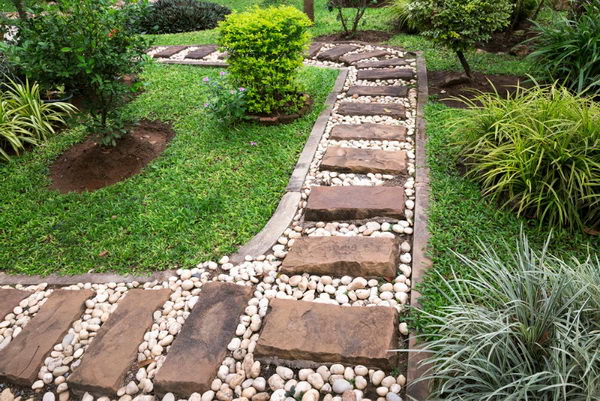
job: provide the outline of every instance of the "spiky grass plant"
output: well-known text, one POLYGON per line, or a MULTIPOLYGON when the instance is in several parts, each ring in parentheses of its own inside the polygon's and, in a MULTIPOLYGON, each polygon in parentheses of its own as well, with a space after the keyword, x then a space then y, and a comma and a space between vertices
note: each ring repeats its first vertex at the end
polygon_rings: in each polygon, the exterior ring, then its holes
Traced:
POLYGON ((582 229, 586 227, 596 228, 600 227, 600 105, 589 98, 576 96, 564 88, 555 85, 546 87, 517 88, 516 94, 503 99, 496 93, 482 93, 474 99, 461 99, 468 107, 465 114, 451 120, 450 125, 453 129, 453 142, 459 149, 459 156, 467 167, 467 175, 481 184, 484 195, 501 202, 503 206, 514 209, 518 215, 538 219, 540 224, 566 227, 572 230, 582 229))
POLYGON ((428 317, 435 321, 434 328, 438 334, 423 347, 432 354, 427 361, 431 366, 429 374, 418 380, 432 380, 433 390, 430 400, 495 401, 591 401, 600 399, 600 321, 598 317, 600 294, 598 283, 600 264, 597 255, 583 262, 573 261, 565 262, 547 254, 545 247, 540 253, 531 250, 526 239, 522 237, 516 252, 509 263, 505 263, 491 248, 482 247, 482 255, 478 260, 460 259, 473 270, 473 279, 440 278, 439 290, 448 295, 453 304, 428 317))

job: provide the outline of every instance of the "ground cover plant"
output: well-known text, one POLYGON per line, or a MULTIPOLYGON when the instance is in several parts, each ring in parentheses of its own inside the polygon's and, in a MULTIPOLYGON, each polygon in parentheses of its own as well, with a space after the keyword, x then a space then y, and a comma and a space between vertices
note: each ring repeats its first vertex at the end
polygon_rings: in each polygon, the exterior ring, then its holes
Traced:
POLYGON ((231 13, 231 10, 225 6, 214 3, 195 0, 159 0, 154 3, 147 5, 143 5, 140 11, 143 15, 139 22, 141 30, 147 33, 157 33, 159 34, 196 31, 215 28, 219 21, 223 20, 225 16, 231 13))

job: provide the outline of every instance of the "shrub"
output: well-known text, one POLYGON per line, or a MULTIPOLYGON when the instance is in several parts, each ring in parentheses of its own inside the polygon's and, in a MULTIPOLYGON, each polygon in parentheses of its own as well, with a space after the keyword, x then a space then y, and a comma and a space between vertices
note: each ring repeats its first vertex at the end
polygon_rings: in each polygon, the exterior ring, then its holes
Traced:
POLYGON ((411 0, 394 0, 388 7, 391 22, 394 29, 402 32, 411 33, 418 33, 418 27, 411 18, 411 16, 408 7, 411 0))
POLYGON ((303 106, 304 100, 300 93, 301 89, 297 81, 297 73, 303 62, 303 52, 307 49, 310 37, 307 30, 311 23, 304 13, 291 6, 282 6, 263 9, 255 8, 248 12, 230 14, 219 26, 219 43, 228 53, 229 70, 233 86, 247 88, 246 100, 249 113, 270 114, 276 112, 296 112, 303 106))
POLYGON ((435 43, 443 45, 456 53, 468 77, 472 76, 470 67, 464 53, 475 45, 475 43, 489 40, 492 33, 507 26, 512 8, 511 0, 413 0, 408 7, 409 14, 415 25, 421 29, 421 34, 429 38, 435 43))
POLYGON ((459 153, 468 170, 467 175, 480 183, 483 189, 483 194, 516 211, 518 215, 538 219, 540 224, 564 226, 572 230, 600 226, 600 105, 587 98, 577 97, 564 88, 536 86, 530 89, 518 88, 514 96, 503 100, 494 94, 482 94, 473 100, 464 100, 470 108, 463 116, 450 121, 455 133, 453 140, 459 149, 459 153))
POLYGON ((439 292, 446 294, 452 304, 431 315, 436 323, 432 324, 438 333, 424 348, 433 354, 427 361, 432 364, 429 373, 418 380, 432 379, 433 385, 432 399, 475 401, 512 401, 597 400, 600 383, 600 324, 598 308, 600 300, 600 262, 596 256, 582 263, 574 260, 567 263, 548 255, 545 248, 540 252, 531 251, 526 240, 521 240, 517 251, 506 264, 492 249, 482 247, 482 255, 476 261, 461 257, 462 263, 474 272, 472 280, 454 276, 449 280, 440 276, 439 292))
POLYGON ((377 4, 377 0, 328 0, 327 5, 329 11, 336 10, 337 14, 336 15, 337 20, 341 22, 344 33, 347 38, 352 38, 356 35, 360 22, 364 16, 367 8, 371 5, 377 4), (348 16, 345 12, 344 9, 352 9, 348 16))
POLYGON ((161 34, 168 33, 188 32, 215 28, 219 21, 223 20, 225 16, 231 13, 230 9, 224 6, 214 3, 195 0, 158 0, 150 6, 145 14, 141 19, 140 25, 143 31, 148 32, 161 34))
POLYGON ((226 73, 222 70, 218 79, 212 80, 208 77, 204 77, 203 82, 207 85, 208 91, 208 97, 204 105, 210 116, 219 122, 228 125, 232 125, 244 119, 246 114, 246 89, 243 87, 234 87, 229 81, 226 73))
POLYGON ((552 81, 558 81, 570 89, 579 93, 586 92, 600 94, 600 5, 586 5, 587 12, 579 16, 568 17, 562 15, 554 24, 545 25, 537 24, 538 35, 533 42, 534 52, 530 55, 541 79, 552 81))

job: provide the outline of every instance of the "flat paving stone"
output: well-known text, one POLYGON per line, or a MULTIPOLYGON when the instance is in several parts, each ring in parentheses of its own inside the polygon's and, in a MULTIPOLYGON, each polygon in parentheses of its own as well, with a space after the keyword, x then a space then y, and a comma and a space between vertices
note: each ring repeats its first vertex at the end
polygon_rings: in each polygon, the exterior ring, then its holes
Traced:
POLYGON ((12 340, 4 350, 0 351, 0 378, 19 385, 30 386, 38 379, 38 374, 44 360, 53 349, 54 345, 60 342, 67 333, 73 322, 79 318, 85 309, 85 301, 95 293, 90 290, 55 290, 48 298, 37 313, 24 328, 21 333, 12 340))
POLYGON ((405 126, 396 126, 381 124, 365 123, 360 125, 346 124, 339 124, 334 127, 331 132, 329 138, 335 140, 385 140, 404 141, 406 138, 407 130, 405 126))
POLYGON ((4 318, 5 316, 12 312, 15 307, 20 303, 20 301, 33 294, 32 292, 19 290, 15 289, 0 289, 0 323, 4 318))
POLYGON ((382 96, 403 97, 407 97, 409 88, 406 86, 353 86, 349 88, 347 94, 350 96, 382 96))
POLYGON ((379 80, 396 79, 409 80, 414 78, 414 70, 406 68, 402 69, 392 68, 383 68, 381 69, 365 70, 361 70, 357 72, 357 80, 379 80))
POLYGON ((361 186, 337 186, 333 187, 321 186, 315 186, 311 190, 305 212, 305 219, 309 221, 325 221, 369 219, 375 217, 383 217, 402 218, 404 214, 405 195, 403 187, 361 186))
POLYGON ((353 45, 339 45, 327 50, 322 52, 317 55, 317 59, 321 60, 334 61, 339 61, 340 57, 346 54, 359 48, 359 46, 353 45))
POLYGON ((361 60, 386 56, 389 52, 382 50, 376 50, 372 51, 351 54, 340 57, 340 61, 345 63, 351 65, 361 60))
POLYGON ((389 104, 373 103, 343 102, 339 104, 337 112, 338 114, 352 116, 390 116, 397 119, 406 119, 406 111, 404 105, 393 103, 389 104))
POLYGON ((188 48, 190 46, 167 46, 166 48, 158 52, 153 55, 153 58, 169 58, 178 53, 188 48))
POLYGON ((321 170, 356 173, 360 174, 375 173, 400 175, 407 173, 407 156, 405 151, 388 151, 377 149, 344 148, 332 146, 327 149, 320 166, 321 170))
POLYGON ((215 45, 204 45, 202 46, 201 46, 197 49, 191 51, 184 57, 187 59, 202 59, 212 53, 216 51, 218 47, 215 45))
POLYGON ((266 315, 261 333, 254 354, 260 358, 271 358, 289 361, 308 361, 319 364, 326 363, 342 363, 352 365, 364 365, 371 368, 390 368, 396 364, 397 352, 389 351, 398 348, 396 327, 397 313, 393 307, 347 307, 311 302, 283 299, 273 299, 270 303, 270 310, 266 315))
POLYGON ((84 354, 81 363, 67 379, 70 390, 79 393, 87 392, 105 395, 114 395, 124 384, 125 375, 137 358, 138 347, 143 340, 144 333, 152 326, 154 311, 161 307, 168 299, 171 292, 169 289, 152 290, 134 289, 128 292, 123 299, 119 301, 118 306, 106 322, 99 330, 97 335, 84 354))
POLYGON ((187 397, 194 392, 202 393, 209 390, 211 383, 228 351, 227 346, 235 334, 239 319, 253 293, 252 287, 236 285, 231 283, 213 282, 203 285, 198 300, 173 344, 163 365, 157 374, 154 381, 156 391, 160 394, 170 392, 187 397))
POLYGON ((403 66, 408 65, 408 61, 404 59, 397 58, 393 59, 389 59, 376 61, 365 61, 357 63, 355 66, 357 69, 376 68, 387 68, 392 67, 403 66))
POLYGON ((304 237, 296 239, 282 263, 281 273, 292 275, 300 275, 304 273, 319 275, 328 275, 336 277, 344 276, 377 277, 394 278, 397 272, 398 250, 398 245, 394 239, 382 237, 344 237, 333 236, 329 237, 304 237))

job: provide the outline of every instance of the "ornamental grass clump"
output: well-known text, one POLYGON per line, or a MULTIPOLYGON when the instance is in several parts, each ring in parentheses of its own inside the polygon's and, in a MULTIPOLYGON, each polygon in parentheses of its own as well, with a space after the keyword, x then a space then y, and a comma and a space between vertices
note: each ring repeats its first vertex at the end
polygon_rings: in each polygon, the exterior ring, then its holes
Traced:
POLYGON ((517 88, 516 93, 504 99, 493 93, 481 94, 472 100, 461 99, 468 107, 467 112, 449 122, 454 131, 452 140, 457 147, 460 159, 467 169, 467 176, 480 183, 484 195, 515 211, 520 216, 536 219, 541 225, 565 227, 570 230, 597 229, 600 225, 600 105, 589 98, 576 96, 567 89, 556 85, 547 87, 535 86, 529 89, 517 88))
POLYGON ((475 261, 460 256, 462 262, 474 273, 469 279, 454 277, 447 279, 441 276, 438 290, 448 296, 451 305, 429 316, 434 322, 430 328, 439 333, 423 347, 432 354, 426 362, 431 364, 429 372, 419 380, 431 379, 434 386, 430 400, 497 401, 579 401, 599 400, 600 394, 600 285, 600 261, 596 255, 583 262, 573 260, 566 262, 546 254, 546 246, 540 253, 530 249, 526 239, 520 239, 516 252, 506 261, 490 248, 482 247, 482 255, 475 261))
POLYGON ((295 113, 305 105, 306 100, 302 94, 302 89, 297 80, 298 71, 303 61, 303 53, 308 47, 310 37, 307 29, 312 24, 305 14, 290 5, 263 9, 255 8, 247 12, 230 14, 219 25, 219 45, 228 52, 229 73, 234 87, 243 87, 247 89, 245 97, 248 112, 254 114, 295 113))

